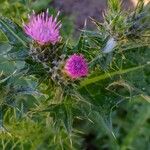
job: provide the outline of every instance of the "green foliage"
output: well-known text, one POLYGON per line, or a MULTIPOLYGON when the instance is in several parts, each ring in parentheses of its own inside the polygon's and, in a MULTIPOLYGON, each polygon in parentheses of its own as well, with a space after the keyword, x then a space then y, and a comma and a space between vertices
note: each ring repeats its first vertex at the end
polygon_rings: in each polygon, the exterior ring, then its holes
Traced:
MULTIPOLYGON (((0 43, 0 127, 1 137, 0 148, 4 150, 9 149, 40 149, 45 150, 49 149, 56 150, 63 150, 87 149, 87 146, 95 145, 95 149, 119 149, 123 150, 130 149, 149 149, 149 119, 150 113, 149 108, 150 96, 150 59, 149 61, 150 53, 149 28, 147 24, 149 20, 149 3, 146 7, 141 0, 138 5, 134 12, 130 15, 125 12, 121 11, 121 5, 118 0, 108 0, 109 9, 106 13, 104 19, 104 23, 100 23, 92 19, 97 26, 98 30, 94 31, 83 30, 77 44, 72 45, 67 41, 62 41, 59 45, 50 47, 48 50, 57 50, 56 54, 51 53, 51 59, 63 54, 68 55, 75 53, 83 53, 89 62, 90 74, 87 78, 75 82, 66 86, 61 86, 52 81, 47 71, 47 64, 33 58, 30 54, 30 45, 32 41, 26 36, 19 25, 4 17, 0 17, 0 28, 8 39, 0 43), (134 26, 138 21, 138 27, 134 26), (93 138, 91 141, 89 137, 93 138)), ((45 1, 35 1, 29 8, 29 1, 19 1, 25 7, 24 13, 26 14, 32 7, 42 10, 46 5, 45 1)), ((11 1, 16 4, 18 1, 11 1)))
POLYGON ((7 37, 9 42, 11 43, 9 44, 16 45, 20 43, 24 45, 25 46, 27 46, 24 40, 25 40, 25 35, 20 27, 16 24, 15 24, 10 20, 6 18, 1 17, 0 20, 0 29, 4 32, 7 37))

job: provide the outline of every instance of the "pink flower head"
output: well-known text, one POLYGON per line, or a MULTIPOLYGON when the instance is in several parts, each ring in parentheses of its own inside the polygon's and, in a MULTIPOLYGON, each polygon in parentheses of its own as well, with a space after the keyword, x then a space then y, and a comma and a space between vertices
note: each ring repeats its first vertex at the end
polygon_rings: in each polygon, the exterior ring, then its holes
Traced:
POLYGON ((64 68, 67 75, 74 79, 81 78, 79 77, 87 76, 88 72, 88 65, 86 61, 86 60, 83 55, 73 54, 75 55, 70 56, 67 60, 64 68))
POLYGON ((53 16, 49 16, 48 11, 47 9, 47 12, 43 12, 43 13, 37 15, 33 12, 34 13, 30 16, 29 17, 29 21, 28 23, 24 25, 24 30, 27 35, 28 35, 37 42, 41 45, 44 45, 49 43, 54 44, 59 41, 61 37, 60 36, 59 31, 61 27, 61 23, 59 22, 57 22, 57 17, 58 19, 59 11, 55 19, 53 16))

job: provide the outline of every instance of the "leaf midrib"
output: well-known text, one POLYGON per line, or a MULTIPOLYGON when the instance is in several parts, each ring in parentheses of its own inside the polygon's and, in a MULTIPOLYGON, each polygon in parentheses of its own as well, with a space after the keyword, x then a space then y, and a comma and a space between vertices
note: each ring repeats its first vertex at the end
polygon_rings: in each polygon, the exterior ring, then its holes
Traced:
POLYGON ((86 79, 80 82, 80 88, 82 88, 83 87, 91 84, 97 82, 101 80, 103 80, 116 75, 123 74, 137 70, 143 68, 147 65, 149 64, 145 64, 137 67, 134 67, 122 70, 120 70, 110 73, 106 73, 102 75, 98 76, 88 79, 86 79))

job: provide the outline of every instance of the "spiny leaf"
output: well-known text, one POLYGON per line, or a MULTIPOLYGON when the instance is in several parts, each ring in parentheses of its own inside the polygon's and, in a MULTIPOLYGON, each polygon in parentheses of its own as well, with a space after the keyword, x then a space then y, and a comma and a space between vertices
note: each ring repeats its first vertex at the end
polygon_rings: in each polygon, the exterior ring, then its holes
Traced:
POLYGON ((25 40, 27 40, 27 39, 24 34, 20 27, 16 24, 10 20, 6 18, 2 17, 0 17, 0 28, 6 35, 10 43, 16 45, 20 43, 26 47, 27 47, 27 44, 25 40))
POLYGON ((16 61, 20 60, 25 61, 25 59, 29 56, 28 51, 29 53, 28 49, 24 48, 26 47, 20 46, 21 47, 17 46, 19 47, 14 46, 16 47, 12 47, 10 51, 9 50, 7 54, 9 58, 15 60, 16 61))
POLYGON ((136 122, 132 125, 133 127, 133 129, 132 127, 127 135, 124 139, 123 143, 121 147, 121 150, 125 150, 129 148, 132 143, 134 139, 137 135, 139 132, 137 131, 141 131, 139 129, 143 126, 144 122, 149 118, 150 114, 150 105, 148 104, 146 104, 145 107, 142 107, 139 114, 138 115, 137 119, 133 122, 136 122))
POLYGON ((15 70, 13 73, 5 78, 0 80, 0 84, 1 84, 5 82, 13 76, 16 72, 15 70))
POLYGON ((98 81, 106 79, 112 76, 124 74, 129 72, 144 68, 147 64, 146 65, 135 67, 122 70, 116 71, 117 72, 112 72, 108 74, 104 74, 93 78, 87 79, 86 78, 83 82, 82 80, 80 84, 82 86, 80 87, 86 86, 93 83, 98 82, 98 81))

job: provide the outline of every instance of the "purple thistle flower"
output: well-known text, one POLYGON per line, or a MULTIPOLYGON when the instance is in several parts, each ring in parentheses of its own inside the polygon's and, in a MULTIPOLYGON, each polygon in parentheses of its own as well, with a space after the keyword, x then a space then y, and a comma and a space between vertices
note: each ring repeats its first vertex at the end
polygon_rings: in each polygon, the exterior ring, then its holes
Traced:
POLYGON ((75 79, 85 76, 87 76, 88 72, 88 65, 86 60, 83 55, 81 55, 75 54, 71 56, 67 59, 64 69, 65 69, 65 73, 73 79, 75 79))
POLYGON ((30 16, 29 17, 29 22, 26 24, 24 24, 24 30, 27 35, 28 35, 37 42, 41 45, 49 44, 50 43, 54 45, 54 44, 60 40, 60 35, 59 31, 61 27, 61 25, 60 20, 58 23, 57 21, 58 15, 59 17, 59 11, 55 19, 53 16, 49 16, 48 11, 47 9, 47 12, 43 12, 43 13, 37 15, 33 12, 34 13, 30 16))

